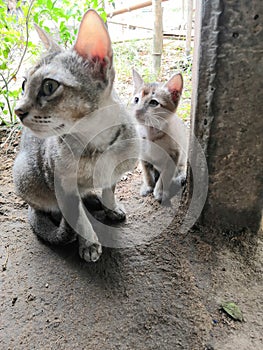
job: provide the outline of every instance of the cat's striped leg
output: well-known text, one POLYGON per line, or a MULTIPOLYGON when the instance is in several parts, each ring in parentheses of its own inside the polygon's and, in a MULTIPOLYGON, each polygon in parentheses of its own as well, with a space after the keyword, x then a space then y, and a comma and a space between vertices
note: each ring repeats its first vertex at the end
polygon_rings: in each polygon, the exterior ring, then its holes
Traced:
POLYGON ((72 195, 66 194, 67 198, 63 204, 63 212, 66 214, 66 218, 69 218, 69 222, 77 233, 79 244, 79 254, 81 258, 88 262, 96 262, 99 258, 102 252, 102 248, 97 236, 87 216, 82 202, 79 197, 73 194, 72 195))
POLYGON ((77 235, 79 243, 79 254, 81 258, 88 262, 94 262, 98 260, 102 252, 102 247, 85 211, 85 208, 83 203, 76 188, 74 188, 76 184, 76 179, 73 177, 64 177, 63 175, 62 181, 57 177, 56 188, 56 193, 60 209, 63 215, 71 227, 73 228, 77 235))

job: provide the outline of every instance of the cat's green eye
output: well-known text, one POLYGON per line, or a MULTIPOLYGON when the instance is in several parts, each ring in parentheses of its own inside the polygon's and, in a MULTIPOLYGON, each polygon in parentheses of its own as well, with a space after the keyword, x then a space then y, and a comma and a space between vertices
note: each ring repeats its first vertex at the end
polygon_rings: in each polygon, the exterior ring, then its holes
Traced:
POLYGON ((56 91, 60 84, 56 81, 51 79, 46 79, 42 84, 42 94, 45 96, 50 96, 56 91))
POLYGON ((159 102, 156 100, 152 99, 149 103, 150 106, 155 107, 159 105, 159 102))

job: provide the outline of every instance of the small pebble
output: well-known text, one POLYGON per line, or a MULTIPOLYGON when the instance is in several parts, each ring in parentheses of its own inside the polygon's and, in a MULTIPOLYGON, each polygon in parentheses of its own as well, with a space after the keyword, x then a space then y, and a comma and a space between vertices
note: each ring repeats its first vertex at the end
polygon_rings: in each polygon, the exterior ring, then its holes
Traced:
POLYGON ((29 294, 27 297, 28 302, 29 301, 32 301, 36 299, 36 296, 32 295, 34 294, 29 294))
POLYGON ((18 298, 19 297, 13 297, 12 302, 12 306, 14 306, 18 298))

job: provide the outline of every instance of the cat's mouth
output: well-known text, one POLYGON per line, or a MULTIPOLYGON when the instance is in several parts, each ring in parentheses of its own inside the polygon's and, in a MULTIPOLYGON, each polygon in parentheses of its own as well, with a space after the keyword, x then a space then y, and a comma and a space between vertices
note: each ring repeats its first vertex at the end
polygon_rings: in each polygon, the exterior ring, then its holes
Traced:
POLYGON ((65 123, 62 123, 57 126, 52 125, 51 117, 46 117, 34 116, 33 120, 24 120, 26 121, 22 123, 27 127, 37 136, 43 138, 41 137, 46 137, 59 134, 63 131, 65 127, 65 123))

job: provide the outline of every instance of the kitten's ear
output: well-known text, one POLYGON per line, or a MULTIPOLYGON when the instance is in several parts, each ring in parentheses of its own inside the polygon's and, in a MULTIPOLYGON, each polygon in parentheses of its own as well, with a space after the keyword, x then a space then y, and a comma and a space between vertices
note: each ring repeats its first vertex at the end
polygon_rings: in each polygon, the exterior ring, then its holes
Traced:
POLYGON ((139 89, 144 83, 144 82, 142 78, 138 72, 134 69, 132 69, 133 78, 134 86, 135 91, 139 90, 139 89))
POLYGON ((48 51, 54 52, 58 52, 62 51, 61 47, 52 39, 49 36, 45 31, 36 24, 34 22, 34 26, 37 32, 39 37, 43 43, 45 47, 48 51))
POLYGON ((95 10, 90 9, 85 13, 83 17, 80 25, 76 43, 74 47, 75 51, 81 56, 85 59, 93 60, 98 58, 102 62, 108 62, 112 63, 112 50, 110 37, 103 21, 100 17, 95 10))
POLYGON ((183 78, 181 74, 179 73, 172 76, 167 83, 164 84, 164 88, 165 86, 171 94, 172 98, 172 99, 175 103, 179 98, 182 93, 183 87, 183 78))

